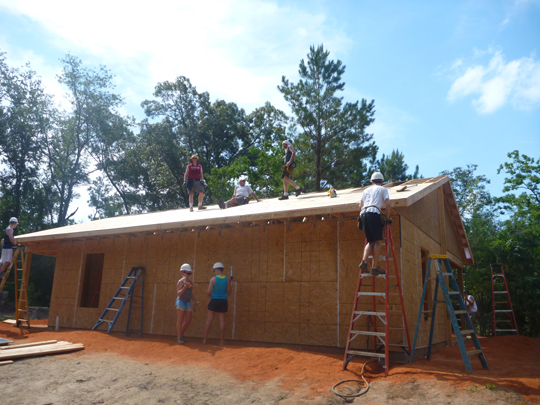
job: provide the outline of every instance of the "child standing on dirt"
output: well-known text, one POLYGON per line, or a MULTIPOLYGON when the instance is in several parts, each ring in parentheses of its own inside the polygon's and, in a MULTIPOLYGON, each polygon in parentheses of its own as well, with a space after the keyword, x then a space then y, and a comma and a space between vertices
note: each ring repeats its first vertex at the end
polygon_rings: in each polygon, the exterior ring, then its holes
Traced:
POLYGON ((203 344, 206 344, 209 331, 212 322, 214 318, 215 313, 219 313, 220 333, 220 345, 224 345, 225 327, 225 320, 228 307, 227 296, 231 294, 231 283, 227 276, 223 276, 224 267, 222 263, 218 262, 214 264, 213 269, 215 276, 210 280, 207 292, 211 299, 208 305, 208 315, 205 327, 203 344))
POLYGON ((196 301, 193 291, 193 283, 189 280, 193 272, 191 266, 186 263, 181 266, 180 271, 184 276, 177 282, 177 288, 178 296, 176 300, 177 318, 177 340, 178 344, 184 344, 185 342, 183 336, 192 319, 192 307, 191 300, 195 301, 197 306, 200 302, 196 301))

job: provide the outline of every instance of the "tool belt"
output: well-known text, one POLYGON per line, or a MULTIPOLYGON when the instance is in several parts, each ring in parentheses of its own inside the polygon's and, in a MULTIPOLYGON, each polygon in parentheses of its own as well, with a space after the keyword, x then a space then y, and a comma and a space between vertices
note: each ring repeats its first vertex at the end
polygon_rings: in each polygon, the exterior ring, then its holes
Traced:
POLYGON ((359 230, 365 231, 365 223, 366 223, 365 219, 366 213, 368 208, 376 208, 379 212, 381 220, 381 226, 392 223, 392 221, 388 219, 386 215, 382 214, 380 210, 377 206, 371 205, 373 206, 369 206, 363 207, 363 208, 357 220, 358 222, 357 226, 359 230))

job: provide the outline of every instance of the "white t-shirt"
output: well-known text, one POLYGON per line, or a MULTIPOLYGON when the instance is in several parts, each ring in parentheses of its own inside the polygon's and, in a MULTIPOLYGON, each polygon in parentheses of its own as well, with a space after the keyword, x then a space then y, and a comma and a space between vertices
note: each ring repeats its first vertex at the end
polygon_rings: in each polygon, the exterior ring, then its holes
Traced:
POLYGON ((245 186, 236 186, 235 189, 235 195, 238 197, 242 196, 247 198, 253 192, 252 188, 248 185, 243 185, 245 186))
POLYGON ((468 314, 476 313, 478 310, 476 302, 473 296, 471 295, 467 295, 467 299, 465 302, 466 307, 468 314), (469 303, 469 300, 472 301, 472 304, 469 303))
POLYGON ((363 206, 362 211, 370 212, 379 213, 386 199, 389 199, 389 194, 388 190, 384 187, 377 185, 372 185, 372 186, 363 191, 361 201, 363 201, 363 206), (372 207, 365 209, 369 206, 376 206, 377 208, 372 207))

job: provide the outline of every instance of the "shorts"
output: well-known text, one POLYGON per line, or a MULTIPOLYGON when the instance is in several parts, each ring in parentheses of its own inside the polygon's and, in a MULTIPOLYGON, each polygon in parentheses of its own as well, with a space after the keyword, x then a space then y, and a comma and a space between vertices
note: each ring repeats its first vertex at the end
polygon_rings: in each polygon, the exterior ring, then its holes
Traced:
POLYGON ((187 185, 188 192, 191 194, 195 192, 200 193, 204 193, 204 187, 199 179, 188 178, 187 185))
POLYGON ((365 219, 364 230, 368 243, 372 243, 383 239, 383 226, 381 220, 381 216, 379 213, 367 212, 365 215, 365 219))
POLYGON ((241 196, 237 196, 236 199, 236 204, 238 205, 242 205, 248 203, 249 199, 249 198, 241 196))
POLYGON ((191 301, 188 302, 180 300, 179 296, 176 300, 176 305, 175 303, 176 308, 184 311, 192 311, 192 306, 191 301))
POLYGON ((289 172, 291 173, 284 171, 282 171, 282 178, 288 177, 286 178, 292 178, 292 176, 293 172, 289 172))
POLYGON ((228 311, 228 304, 227 299, 211 299, 208 305, 208 310, 212 312, 223 313, 227 313, 228 311))
POLYGON ((4 263, 11 262, 12 260, 14 249, 10 248, 8 249, 2 249, 1 257, 0 262, 4 263))

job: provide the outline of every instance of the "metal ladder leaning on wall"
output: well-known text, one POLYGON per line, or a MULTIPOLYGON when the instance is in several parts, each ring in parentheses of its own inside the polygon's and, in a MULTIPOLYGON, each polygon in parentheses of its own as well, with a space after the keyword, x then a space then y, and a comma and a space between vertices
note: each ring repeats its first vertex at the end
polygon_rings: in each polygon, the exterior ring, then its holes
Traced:
POLYGON ((131 314, 133 303, 134 291, 138 280, 140 279, 141 290, 140 303, 141 312, 140 315, 140 329, 136 330, 142 338, 143 328, 143 315, 144 293, 144 278, 145 268, 141 267, 133 267, 130 271, 115 294, 94 326, 91 330, 96 330, 101 324, 106 323, 108 324, 107 333, 110 333, 113 329, 127 301, 130 301, 125 335, 127 336, 133 331, 129 329, 131 314), (105 319, 109 312, 115 313, 114 318, 110 320, 105 319), (119 307, 113 307, 118 303, 119 303, 119 307))
POLYGON ((473 373, 469 356, 477 355, 484 369, 488 369, 487 362, 477 336, 475 332, 473 323, 467 313, 464 301, 456 281, 447 256, 445 255, 429 255, 428 265, 425 277, 423 290, 410 360, 411 365, 413 363, 415 350, 420 324, 422 318, 424 303, 433 303, 432 318, 426 359, 430 360, 436 315, 437 303, 446 304, 447 310, 467 372, 473 373), (436 281, 433 300, 426 300, 426 291, 430 279, 429 275, 432 262, 435 263, 436 271, 436 281), (472 341, 476 349, 467 351, 464 341, 463 335, 470 335, 472 341), (455 314, 464 315, 466 329, 461 330, 455 314), (443 293, 444 301, 437 301, 438 295, 439 285, 443 293), (445 279, 446 275, 449 279, 450 286, 453 290, 448 289, 445 279), (460 310, 454 310, 454 304, 459 306, 460 310), (454 302, 451 297, 455 297, 454 302), (443 263, 445 271, 443 269, 443 263))
POLYGON ((369 273, 359 273, 358 281, 344 356, 343 371, 347 368, 348 363, 356 356, 372 357, 384 360, 385 376, 388 376, 390 347, 399 347, 409 353, 411 348, 398 266, 397 266, 391 227, 388 223, 385 227, 385 255, 379 259, 385 262, 385 275, 374 276, 369 273), (351 350, 351 342, 360 335, 373 337, 373 351, 351 350), (359 298, 363 296, 372 297, 371 311, 358 311, 359 298), (355 329, 355 323, 364 316, 368 318, 368 327, 370 320, 374 331, 355 329), (390 343, 390 330, 402 330, 402 341, 397 343, 390 343), (389 321, 391 317, 400 317, 402 321, 402 327, 390 327, 389 321), (384 278, 384 292, 377 291, 377 278, 384 278), (377 319, 383 324, 384 331, 377 331, 377 319), (371 278, 371 284, 363 284, 363 278, 371 278), (390 298, 399 296, 399 302, 389 302, 390 298), (401 309, 390 309, 389 306, 401 306, 401 309), (368 291, 362 291, 362 287, 368 287, 368 291), (395 283, 390 284, 390 279, 395 279, 395 283), (378 351, 384 347, 384 354, 378 351), (390 273, 393 267, 394 274, 390 273))
POLYGON ((14 284, 15 298, 16 307, 15 308, 15 315, 16 327, 20 326, 21 322, 26 322, 28 327, 30 327, 30 320, 28 304, 28 298, 27 294, 29 275, 29 269, 26 265, 26 257, 24 249, 24 246, 19 246, 14 251, 12 260, 10 265, 6 270, 5 274, 0 281, 0 293, 6 284, 14 284), (15 267, 14 276, 14 282, 7 282, 13 267, 15 267))
POLYGON ((503 267, 501 264, 491 264, 491 285, 492 295, 491 299, 492 305, 492 332, 493 336, 496 336, 498 332, 504 333, 509 332, 519 335, 517 324, 511 301, 507 283, 503 267), (497 327, 497 323, 509 324, 511 326, 505 329, 497 327), (497 319, 497 314, 509 315, 509 318, 501 319, 497 319), (500 295, 506 295, 506 300, 496 300, 495 297, 500 295), (497 305, 501 304, 506 305, 505 309, 497 309, 497 305), (502 278, 502 282, 497 279, 502 278), (503 290, 498 286, 503 286, 503 290), (496 274, 495 271, 499 271, 496 274))

